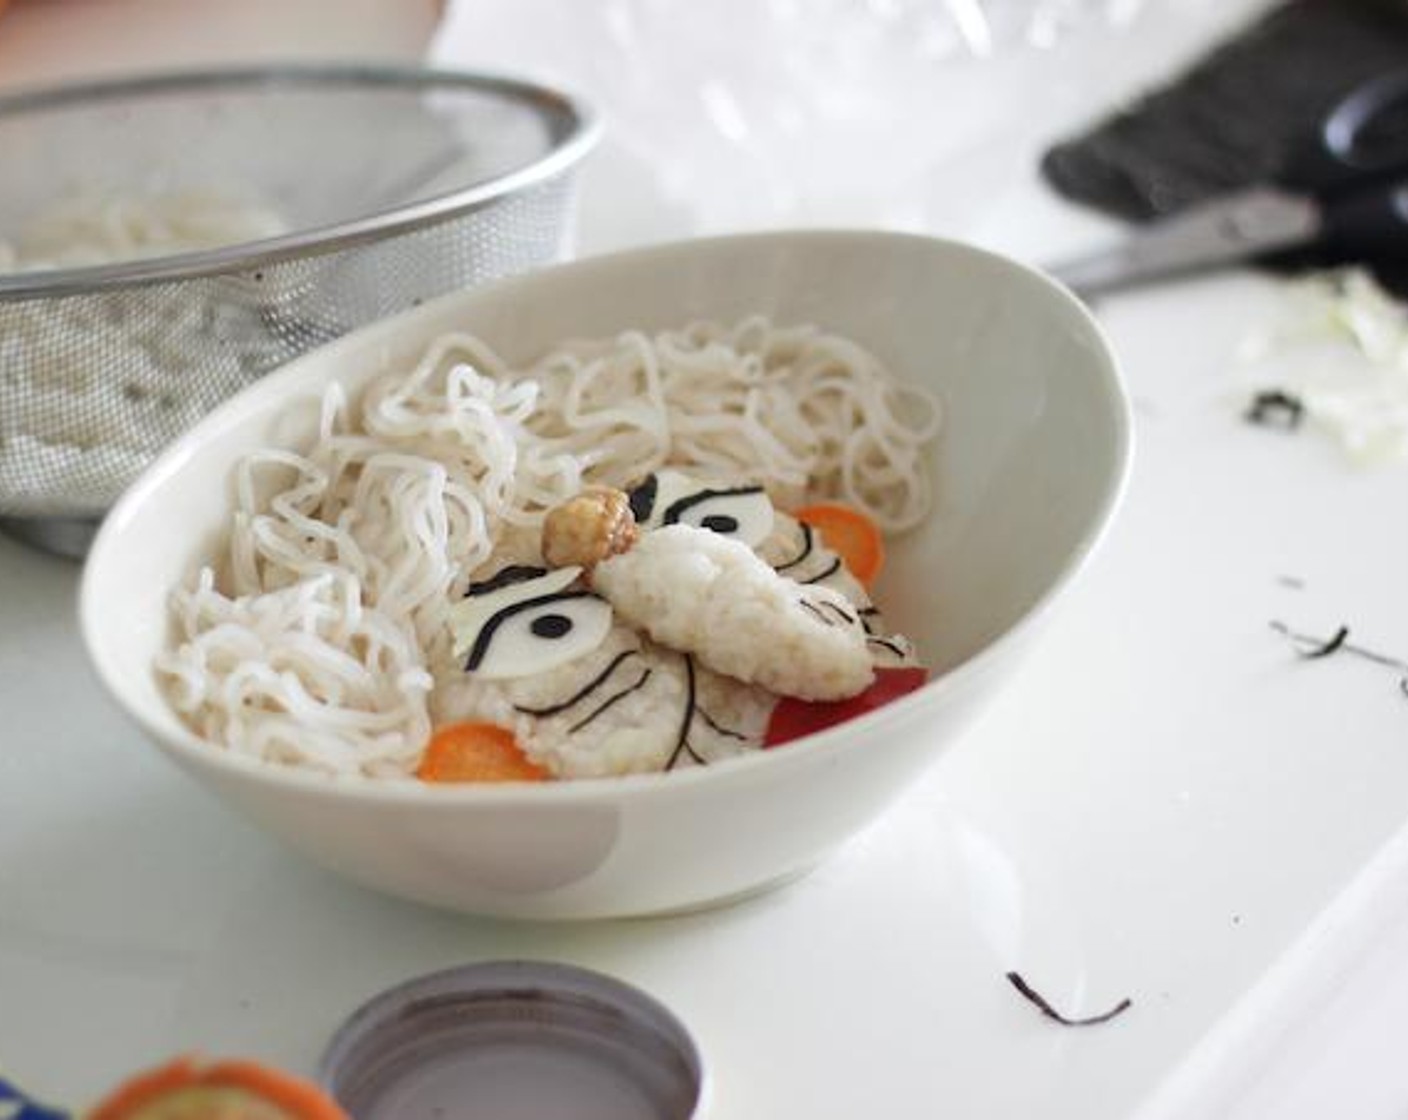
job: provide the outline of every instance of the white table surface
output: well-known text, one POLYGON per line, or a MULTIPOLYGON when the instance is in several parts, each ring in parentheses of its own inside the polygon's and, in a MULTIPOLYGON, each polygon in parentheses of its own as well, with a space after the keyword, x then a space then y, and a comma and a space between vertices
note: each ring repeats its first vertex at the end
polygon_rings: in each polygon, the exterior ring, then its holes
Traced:
MULTIPOLYGON (((1276 286, 1249 274, 1229 274, 1112 299, 1100 309, 1136 402, 1138 448, 1128 500, 1107 543, 1015 680, 980 722, 898 805, 827 864, 789 888, 725 910, 665 920, 556 926, 492 922, 418 908, 366 892, 301 862, 208 798, 154 754, 100 692, 85 663, 73 615, 78 569, 0 538, 0 1066, 37 1095, 78 1105, 133 1070, 185 1049, 252 1056, 308 1072, 339 1020, 369 994, 421 972, 478 959, 520 955, 576 962, 627 978, 668 1003, 697 1034, 716 1082, 713 1120, 848 1120, 859 1115, 1101 1118, 1400 1116, 1408 1109, 1408 1079, 1392 1048, 1408 998, 1408 838, 1408 706, 1391 671, 1346 657, 1299 663, 1270 620, 1326 635, 1345 622, 1363 644, 1408 659, 1408 465, 1356 469, 1311 429, 1288 435, 1243 424, 1235 352, 1248 331, 1277 314, 1276 286), (1133 1009, 1105 1027, 1069 1031, 1040 1018, 1002 979, 1016 968, 1061 1007, 1089 1013, 1130 995, 1133 1009)), ((1008 178, 951 230, 1036 261, 1099 238, 1103 227, 1048 200, 1029 174, 1008 178)), ((609 150, 587 178, 582 242, 590 250, 698 228, 685 211, 626 212, 622 167, 609 150)), ((1218 26, 1207 9, 1130 29, 1108 80, 1130 82, 1151 59, 1185 55, 1218 26)), ((466 11, 440 52, 472 61, 466 11)), ((496 42, 506 64, 519 63, 506 36, 496 42)))

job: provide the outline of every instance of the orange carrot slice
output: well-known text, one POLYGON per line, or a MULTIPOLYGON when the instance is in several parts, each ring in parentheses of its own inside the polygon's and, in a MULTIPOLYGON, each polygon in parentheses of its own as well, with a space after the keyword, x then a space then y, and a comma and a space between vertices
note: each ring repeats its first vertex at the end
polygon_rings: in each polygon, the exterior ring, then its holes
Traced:
POLYGON ((878 528, 866 515, 851 507, 832 503, 820 503, 807 506, 795 511, 794 516, 819 532, 826 547, 837 553, 851 574, 866 587, 870 588, 884 566, 883 538, 878 528))
POLYGON ((549 773, 526 756, 509 731, 496 725, 478 722, 462 722, 441 727, 433 735, 417 770, 417 776, 426 782, 478 782, 543 781, 550 777, 549 773))
POLYGON ((206 1120, 217 1116, 224 1120, 348 1120, 347 1115, 328 1094, 312 1083, 250 1061, 234 1060, 202 1063, 188 1055, 131 1078, 100 1102, 85 1120, 206 1120))

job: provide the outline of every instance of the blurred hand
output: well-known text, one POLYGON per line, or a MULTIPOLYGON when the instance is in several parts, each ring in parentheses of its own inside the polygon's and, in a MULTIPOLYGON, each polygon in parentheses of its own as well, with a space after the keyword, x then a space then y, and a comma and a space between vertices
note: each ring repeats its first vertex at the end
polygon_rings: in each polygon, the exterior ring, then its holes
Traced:
POLYGON ((0 0, 0 86, 16 86, 95 77, 146 69, 169 69, 225 63, 327 58, 420 62, 441 19, 442 0, 191 0, 70 0, 0 0))

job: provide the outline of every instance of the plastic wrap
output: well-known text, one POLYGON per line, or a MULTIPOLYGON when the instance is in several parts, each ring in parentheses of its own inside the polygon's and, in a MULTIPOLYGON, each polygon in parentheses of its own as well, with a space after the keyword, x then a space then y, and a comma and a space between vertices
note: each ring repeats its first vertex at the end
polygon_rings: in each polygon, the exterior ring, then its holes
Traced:
POLYGON ((1191 24, 1218 6, 1211 0, 711 0, 706 4, 677 0, 463 0, 452 6, 432 52, 440 63, 520 70, 567 84, 595 101, 605 112, 609 140, 585 175, 583 226, 588 249, 681 235, 782 225, 872 225, 961 234, 1015 175, 1030 176, 1039 143, 1056 136, 1060 125, 1083 117, 1120 78, 1120 41, 1136 23, 1164 13, 1191 24))

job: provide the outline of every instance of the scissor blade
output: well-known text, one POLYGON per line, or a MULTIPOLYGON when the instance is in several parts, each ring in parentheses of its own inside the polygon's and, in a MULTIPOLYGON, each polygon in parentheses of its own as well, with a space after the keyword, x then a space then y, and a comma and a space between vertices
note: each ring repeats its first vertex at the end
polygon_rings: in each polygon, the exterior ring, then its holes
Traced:
POLYGON ((1054 266, 1049 271, 1082 296, 1094 295, 1188 272, 1208 269, 1314 241, 1324 228, 1321 207, 1311 198, 1270 188, 1253 188, 1137 229, 1125 240, 1110 250, 1054 266))

